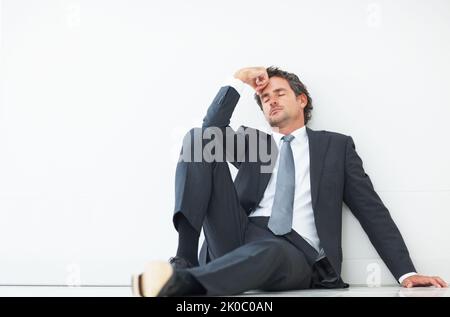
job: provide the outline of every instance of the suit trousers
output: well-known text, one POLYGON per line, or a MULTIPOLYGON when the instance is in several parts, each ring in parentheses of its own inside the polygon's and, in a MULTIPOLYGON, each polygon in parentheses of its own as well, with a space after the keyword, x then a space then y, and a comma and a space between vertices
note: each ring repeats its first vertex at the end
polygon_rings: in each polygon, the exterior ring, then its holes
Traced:
POLYGON ((240 204, 227 162, 202 162, 179 162, 177 166, 175 184, 176 189, 175 201, 174 222, 178 213, 182 213, 194 228, 199 232, 203 229, 206 243, 203 248, 199 267, 188 269, 207 291, 207 295, 229 295, 241 293, 250 290, 280 291, 310 288, 313 276, 312 263, 305 253, 284 236, 275 236, 267 227, 268 217, 248 217, 240 204))

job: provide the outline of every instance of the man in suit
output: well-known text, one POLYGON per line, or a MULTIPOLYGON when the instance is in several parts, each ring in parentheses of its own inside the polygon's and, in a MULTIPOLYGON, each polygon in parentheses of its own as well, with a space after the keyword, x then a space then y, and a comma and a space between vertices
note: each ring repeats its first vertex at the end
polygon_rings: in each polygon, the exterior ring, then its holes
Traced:
POLYGON ((311 117, 312 101, 306 88, 296 75, 276 68, 249 67, 238 70, 228 84, 221 88, 207 111, 202 128, 192 129, 185 137, 175 180, 176 197, 173 221, 179 235, 177 255, 168 262, 150 262, 143 273, 133 278, 133 293, 142 296, 224 295, 236 294, 255 289, 270 291, 315 288, 344 288, 349 286, 340 278, 342 258, 341 237, 342 203, 346 204, 357 218, 381 257, 397 280, 405 287, 426 286, 447 287, 446 283, 438 277, 421 276, 417 273, 402 237, 390 214, 375 191, 358 155, 351 137, 327 131, 314 131, 305 126, 311 117), (272 129, 271 134, 243 126, 236 132, 229 127, 230 119, 240 96, 240 92, 246 84, 255 89, 255 99, 272 129), (200 229, 204 230, 205 242, 197 258, 200 229), (239 169, 233 183, 227 161, 239 169))

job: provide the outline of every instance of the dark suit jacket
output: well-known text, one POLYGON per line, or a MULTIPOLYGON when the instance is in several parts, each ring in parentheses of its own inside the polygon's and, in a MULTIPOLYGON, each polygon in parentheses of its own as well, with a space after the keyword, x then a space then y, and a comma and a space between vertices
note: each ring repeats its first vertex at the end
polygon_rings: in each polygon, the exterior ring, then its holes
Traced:
MULTIPOLYGON (((406 246, 398 229, 380 198, 375 191, 369 177, 364 170, 362 161, 355 150, 355 146, 351 137, 337 133, 325 131, 316 131, 306 128, 309 141, 310 155, 310 175, 312 203, 317 231, 322 246, 333 268, 340 276, 342 259, 341 235, 342 227, 342 205, 346 204, 361 224, 377 251, 396 279, 407 273, 415 271, 406 246)), ((257 207, 262 198, 271 176, 271 173, 261 173, 261 167, 268 164, 266 158, 258 157, 257 161, 249 162, 248 156, 244 159, 232 156, 230 162, 239 169, 235 182, 235 186, 242 206, 248 215, 257 207)), ((249 153, 249 140, 248 133, 251 128, 241 127, 236 133, 229 127, 230 119, 240 96, 234 88, 227 86, 220 89, 209 108, 203 122, 203 128, 212 127, 223 129, 228 137, 237 138, 242 135, 245 142, 245 155, 249 153)), ((251 130, 258 135, 258 147, 261 140, 265 140, 269 145, 268 149, 272 158, 276 158, 278 149, 272 136, 256 129, 251 130)), ((233 155, 238 155, 236 150, 233 155)), ((270 164, 274 165, 273 159, 270 164)))

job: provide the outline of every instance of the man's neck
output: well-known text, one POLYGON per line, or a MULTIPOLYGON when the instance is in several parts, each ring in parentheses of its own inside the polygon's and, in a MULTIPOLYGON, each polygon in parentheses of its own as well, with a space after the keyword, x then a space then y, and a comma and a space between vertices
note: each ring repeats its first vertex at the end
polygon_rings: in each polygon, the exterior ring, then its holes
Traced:
POLYGON ((275 127, 277 126, 272 127, 272 130, 275 132, 285 135, 291 134, 294 131, 304 126, 304 122, 300 123, 283 127, 275 127))

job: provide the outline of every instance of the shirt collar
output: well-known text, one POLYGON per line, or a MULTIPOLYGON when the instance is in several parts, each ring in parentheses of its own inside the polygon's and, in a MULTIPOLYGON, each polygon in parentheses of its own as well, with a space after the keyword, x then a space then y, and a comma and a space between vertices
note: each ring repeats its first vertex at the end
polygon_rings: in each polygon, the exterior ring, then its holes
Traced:
MULTIPOLYGON (((292 132, 291 135, 293 135, 295 138, 291 141, 293 142, 297 141, 301 141, 307 138, 306 126, 304 126, 302 127, 297 129, 292 132)), ((280 145, 281 141, 281 138, 285 135, 274 131, 272 131, 272 135, 277 145, 280 145)))

